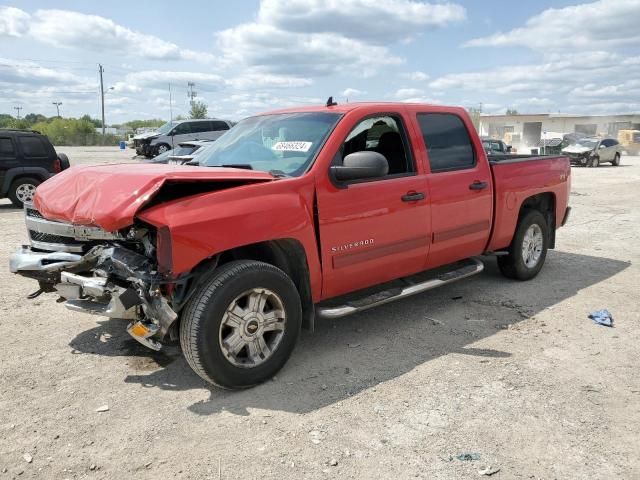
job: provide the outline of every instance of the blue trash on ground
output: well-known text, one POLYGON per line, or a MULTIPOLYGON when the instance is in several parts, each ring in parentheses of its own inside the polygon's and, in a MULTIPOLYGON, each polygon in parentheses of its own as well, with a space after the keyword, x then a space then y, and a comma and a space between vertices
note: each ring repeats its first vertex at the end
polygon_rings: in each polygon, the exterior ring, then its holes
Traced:
POLYGON ((596 323, 604 326, 613 327, 613 318, 610 312, 606 309, 602 309, 591 313, 588 317, 596 323))

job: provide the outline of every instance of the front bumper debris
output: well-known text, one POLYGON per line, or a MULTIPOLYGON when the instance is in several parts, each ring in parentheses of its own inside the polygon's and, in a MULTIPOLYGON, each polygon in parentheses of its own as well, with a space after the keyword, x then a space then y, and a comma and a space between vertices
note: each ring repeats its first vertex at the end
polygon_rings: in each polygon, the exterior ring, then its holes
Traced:
POLYGON ((143 255, 119 246, 100 245, 92 248, 83 255, 67 252, 39 252, 25 246, 10 256, 10 270, 15 273, 38 280, 42 291, 58 293, 69 310, 112 318, 127 319, 132 321, 127 329, 131 336, 144 345, 158 351, 162 345, 158 341, 166 335, 178 316, 160 290, 161 285, 168 282, 154 270, 154 266, 150 259, 143 255))

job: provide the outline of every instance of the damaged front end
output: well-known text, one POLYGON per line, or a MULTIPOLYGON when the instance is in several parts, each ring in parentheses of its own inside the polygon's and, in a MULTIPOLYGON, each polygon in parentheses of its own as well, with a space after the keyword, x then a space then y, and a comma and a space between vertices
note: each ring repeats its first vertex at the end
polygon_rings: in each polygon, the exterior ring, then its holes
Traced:
POLYGON ((157 266, 155 230, 151 226, 139 225, 114 233, 108 232, 100 228, 74 225, 69 223, 47 220, 31 205, 25 205, 26 222, 31 244, 12 254, 10 260, 10 271, 39 281, 39 290, 29 297, 33 298, 43 292, 56 292, 69 310, 116 318, 131 320, 127 330, 130 335, 144 345, 155 350, 161 349, 160 340, 169 335, 176 338, 172 329, 178 316, 171 305, 171 292, 175 283, 168 273, 161 272, 157 266))

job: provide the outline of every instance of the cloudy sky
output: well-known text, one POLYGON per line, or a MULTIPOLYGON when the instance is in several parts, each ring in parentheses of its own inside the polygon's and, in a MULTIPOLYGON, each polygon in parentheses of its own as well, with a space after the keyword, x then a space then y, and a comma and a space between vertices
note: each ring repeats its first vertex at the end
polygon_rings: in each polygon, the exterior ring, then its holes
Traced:
POLYGON ((104 64, 107 124, 135 118, 169 117, 169 83, 173 91, 173 116, 188 112, 187 81, 195 82, 199 98, 208 104, 210 115, 234 119, 281 106, 323 102, 332 94, 339 102, 369 100, 429 102, 481 107, 484 112, 497 113, 513 107, 520 112, 615 113, 640 112, 640 0, 603 0, 587 3, 556 1, 517 2, 497 0, 440 2, 436 0, 319 0, 166 1, 138 2, 112 0, 107 2, 23 0, 0 4, 0 113, 15 113, 14 106, 23 106, 22 114, 33 112, 55 115, 54 101, 61 101, 63 116, 100 115, 97 63, 104 64))

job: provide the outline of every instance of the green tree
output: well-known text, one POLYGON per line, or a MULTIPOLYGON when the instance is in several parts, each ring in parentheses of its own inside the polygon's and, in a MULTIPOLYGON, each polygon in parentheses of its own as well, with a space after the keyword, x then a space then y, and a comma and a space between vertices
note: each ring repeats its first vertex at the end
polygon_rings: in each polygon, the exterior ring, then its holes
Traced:
POLYGON ((191 103, 191 108, 189 114, 191 119, 202 119, 207 118, 207 105, 202 102, 196 101, 191 103))
POLYGON ((516 109, 512 109, 508 108, 507 110, 506 108, 506 115, 518 115, 518 111, 516 109))

